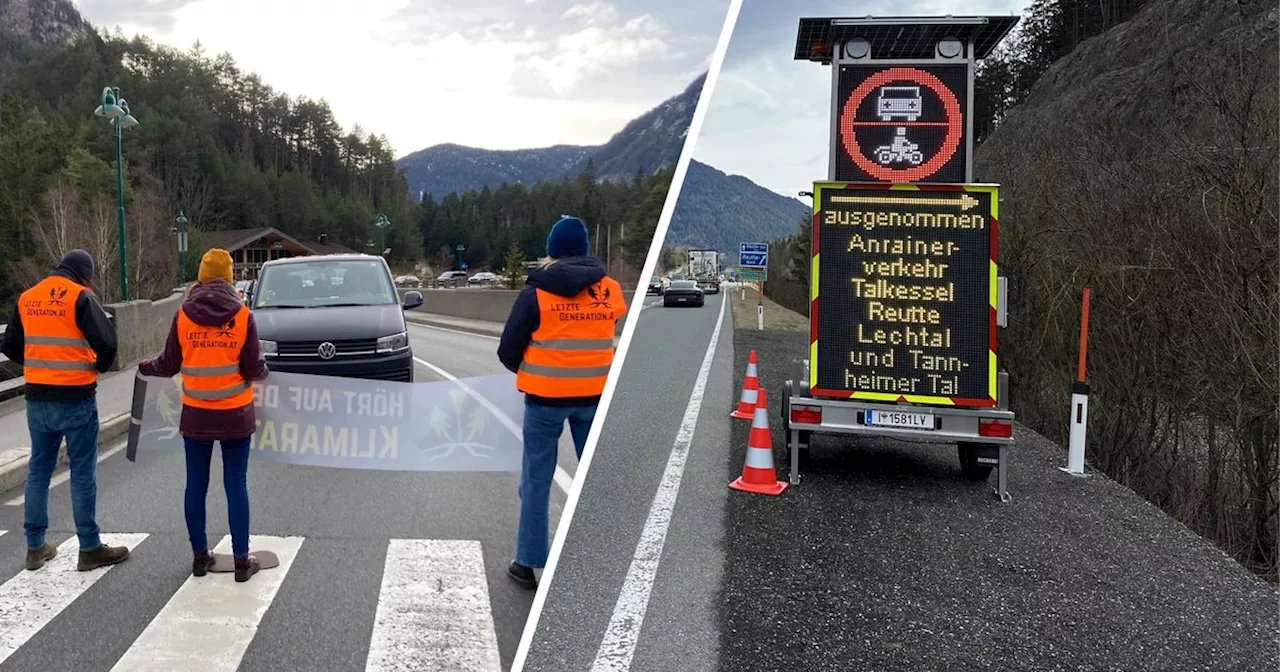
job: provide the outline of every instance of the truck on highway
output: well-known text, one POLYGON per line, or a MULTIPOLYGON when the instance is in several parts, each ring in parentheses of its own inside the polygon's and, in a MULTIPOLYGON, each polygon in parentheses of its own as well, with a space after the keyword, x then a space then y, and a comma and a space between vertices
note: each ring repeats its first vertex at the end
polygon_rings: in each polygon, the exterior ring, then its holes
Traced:
POLYGON ((689 254, 689 276, 694 279, 700 289, 707 293, 718 293, 720 281, 719 251, 711 249, 690 249, 689 254))

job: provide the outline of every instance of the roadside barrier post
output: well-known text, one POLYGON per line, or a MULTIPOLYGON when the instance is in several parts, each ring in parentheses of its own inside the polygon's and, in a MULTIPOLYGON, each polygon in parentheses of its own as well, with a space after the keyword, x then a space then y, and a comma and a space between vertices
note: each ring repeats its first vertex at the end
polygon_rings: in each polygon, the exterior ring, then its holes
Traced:
POLYGON ((1090 290, 1086 286, 1083 291, 1081 324, 1077 370, 1077 378, 1073 385, 1071 403, 1068 466, 1062 470, 1074 476, 1085 476, 1084 465, 1088 403, 1088 386, 1086 380, 1086 360, 1090 290))

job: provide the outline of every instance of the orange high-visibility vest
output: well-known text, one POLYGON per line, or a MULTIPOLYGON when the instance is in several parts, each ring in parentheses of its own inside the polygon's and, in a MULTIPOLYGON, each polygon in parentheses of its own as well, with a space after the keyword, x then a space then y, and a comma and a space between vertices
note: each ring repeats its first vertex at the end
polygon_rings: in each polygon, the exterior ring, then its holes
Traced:
POLYGON ((191 407, 215 410, 227 410, 240 408, 253 403, 253 390, 240 372, 239 364, 240 354, 246 340, 250 313, 245 305, 226 324, 219 326, 203 326, 192 321, 183 310, 179 309, 177 326, 182 355, 182 373, 183 404, 191 407))
POLYGON ((535 289, 540 313, 539 326, 534 332, 517 374, 517 389, 527 394, 554 398, 599 396, 603 392, 614 353, 613 340, 616 320, 625 313, 626 306, 621 285, 608 276, 573 297, 564 297, 539 289, 535 289))
POLYGON ((24 334, 24 358, 23 375, 27 383, 43 385, 73 387, 91 385, 97 381, 96 354, 76 324, 75 305, 81 292, 91 290, 69 279, 59 276, 49 276, 23 293, 19 298, 20 317, 24 334))

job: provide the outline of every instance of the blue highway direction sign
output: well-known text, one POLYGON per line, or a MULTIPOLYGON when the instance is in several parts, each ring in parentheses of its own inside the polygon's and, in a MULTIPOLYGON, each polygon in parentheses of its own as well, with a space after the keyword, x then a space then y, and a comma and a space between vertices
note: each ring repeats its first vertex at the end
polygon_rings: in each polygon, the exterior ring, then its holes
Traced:
POLYGON ((765 243, 740 243, 740 251, 739 266, 745 268, 765 268, 768 264, 768 245, 765 243))

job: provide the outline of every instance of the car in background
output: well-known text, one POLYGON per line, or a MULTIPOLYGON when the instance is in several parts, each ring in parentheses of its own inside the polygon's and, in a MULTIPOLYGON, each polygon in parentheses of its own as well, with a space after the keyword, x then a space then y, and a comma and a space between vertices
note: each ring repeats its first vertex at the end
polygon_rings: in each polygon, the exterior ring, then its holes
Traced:
POLYGON ((697 279, 696 283, 700 289, 702 289, 704 293, 717 294, 720 292, 720 281, 715 278, 704 278, 706 277, 697 279))
POLYGON ((437 281, 443 283, 448 283, 465 282, 467 278, 467 271, 455 270, 453 271, 445 271, 438 276, 437 281))
POLYGON ((650 294, 663 295, 664 289, 663 283, 661 279, 657 277, 654 277, 649 280, 648 286, 646 291, 646 295, 650 294))
POLYGON ((264 263, 252 294, 252 308, 264 357, 270 371, 405 382, 413 382, 414 361, 403 311, 421 306, 424 298, 419 291, 409 291, 401 302, 389 269, 383 257, 359 254, 339 254, 278 259, 264 263))
POLYGON ((467 279, 468 284, 484 285, 496 283, 499 277, 492 272, 485 271, 479 272, 467 279))
POLYGON ((395 277, 394 282, 397 287, 421 287, 421 281, 417 276, 411 275, 403 275, 395 277))
POLYGON ((690 305, 700 307, 704 305, 704 294, 695 281, 681 280, 672 280, 663 294, 663 307, 669 307, 683 305, 690 305))

